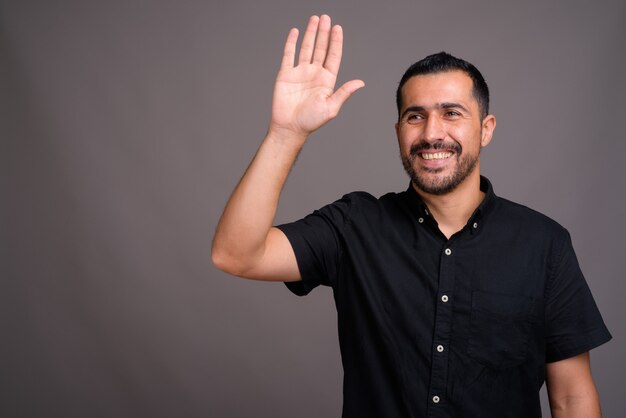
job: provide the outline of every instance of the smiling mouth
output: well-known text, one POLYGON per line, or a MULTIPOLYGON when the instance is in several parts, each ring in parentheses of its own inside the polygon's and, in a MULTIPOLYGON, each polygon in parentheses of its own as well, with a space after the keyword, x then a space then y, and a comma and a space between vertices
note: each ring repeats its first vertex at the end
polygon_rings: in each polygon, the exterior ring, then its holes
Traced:
POLYGON ((421 153, 419 154, 422 159, 427 160, 441 160, 449 158, 453 155, 453 152, 438 152, 436 153, 421 153))

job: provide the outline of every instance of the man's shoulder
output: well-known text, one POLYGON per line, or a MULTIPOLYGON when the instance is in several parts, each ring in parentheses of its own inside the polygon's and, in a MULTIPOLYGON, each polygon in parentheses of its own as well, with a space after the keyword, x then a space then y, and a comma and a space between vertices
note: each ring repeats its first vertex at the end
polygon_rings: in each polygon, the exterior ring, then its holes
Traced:
POLYGON ((365 223, 369 224, 381 222, 384 218, 396 217, 405 218, 409 211, 406 200, 405 192, 388 192, 378 197, 369 192, 361 191, 354 191, 344 195, 338 200, 327 206, 323 211, 334 210, 338 210, 344 213, 345 217, 353 222, 365 223))
POLYGON ((550 234, 563 237, 568 235, 567 231, 559 222, 547 215, 537 210, 523 204, 500 197, 496 198, 498 208, 497 213, 499 218, 507 222, 512 222, 518 224, 528 230, 538 230, 550 234))
POLYGON ((378 197, 367 191, 353 191, 342 196, 342 198, 338 201, 345 201, 355 205, 373 206, 384 205, 401 201, 404 197, 405 192, 388 192, 378 197))

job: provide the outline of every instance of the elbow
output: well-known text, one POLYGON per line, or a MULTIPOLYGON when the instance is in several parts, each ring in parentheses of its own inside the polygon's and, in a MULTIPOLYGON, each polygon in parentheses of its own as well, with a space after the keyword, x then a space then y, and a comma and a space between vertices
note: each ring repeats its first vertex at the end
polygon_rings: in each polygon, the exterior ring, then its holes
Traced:
POLYGON ((224 271, 225 267, 225 261, 223 255, 218 251, 214 249, 216 248, 212 248, 211 253, 211 261, 212 265, 220 270, 224 271))
POLYGON ((220 270, 234 276, 245 277, 245 270, 242 264, 239 259, 231 254, 227 251, 214 245, 211 251, 211 261, 213 265, 220 270))
POLYGON ((230 257, 228 257, 227 253, 223 250, 218 248, 214 245, 211 251, 211 261, 214 266, 220 270, 230 274, 234 274, 233 271, 233 264, 230 257))
POLYGON ((245 240, 235 239, 222 235, 216 234, 213 240, 211 248, 211 263, 218 269, 231 275, 246 278, 254 278, 255 271, 264 249, 246 245, 245 240))

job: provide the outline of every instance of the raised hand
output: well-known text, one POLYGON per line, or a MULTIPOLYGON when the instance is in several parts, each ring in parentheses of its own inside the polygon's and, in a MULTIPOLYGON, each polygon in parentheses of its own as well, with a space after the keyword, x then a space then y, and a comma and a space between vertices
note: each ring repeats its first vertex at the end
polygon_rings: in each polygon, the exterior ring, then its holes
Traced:
POLYGON ((343 35, 341 26, 337 25, 331 28, 330 16, 323 15, 319 17, 313 15, 309 20, 302 42, 297 65, 295 61, 296 55, 296 45, 299 33, 297 28, 291 28, 286 41, 281 66, 276 81, 273 98, 270 132, 294 135, 304 138, 336 116, 344 102, 357 90, 365 85, 361 80, 348 81, 335 91, 335 85, 342 57, 343 35))
POLYGON ((330 17, 324 15, 320 17, 314 16, 310 18, 301 46, 297 66, 295 62, 298 29, 291 29, 285 45, 282 62, 275 86, 270 127, 254 158, 230 198, 217 227, 212 248, 212 259, 214 264, 224 271, 243 277, 266 280, 292 281, 301 279, 295 254, 287 237, 278 229, 272 227, 281 191, 293 164, 308 135, 336 116, 342 105, 354 91, 365 85, 359 80, 349 81, 335 91, 335 84, 341 61, 343 39, 341 26, 331 27, 330 17))

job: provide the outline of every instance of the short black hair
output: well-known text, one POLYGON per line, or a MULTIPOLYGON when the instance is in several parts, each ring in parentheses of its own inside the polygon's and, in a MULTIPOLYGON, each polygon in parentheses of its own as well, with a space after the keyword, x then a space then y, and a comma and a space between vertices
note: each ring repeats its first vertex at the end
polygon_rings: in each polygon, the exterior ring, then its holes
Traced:
POLYGON ((478 102, 482 120, 489 112, 489 89, 480 71, 472 64, 462 59, 455 57, 448 53, 442 51, 438 53, 430 55, 416 62, 409 67, 404 74, 401 79, 396 92, 396 101, 399 118, 402 105, 402 88, 410 78, 415 76, 440 73, 458 70, 467 74, 471 79, 473 83, 473 94, 478 102))

